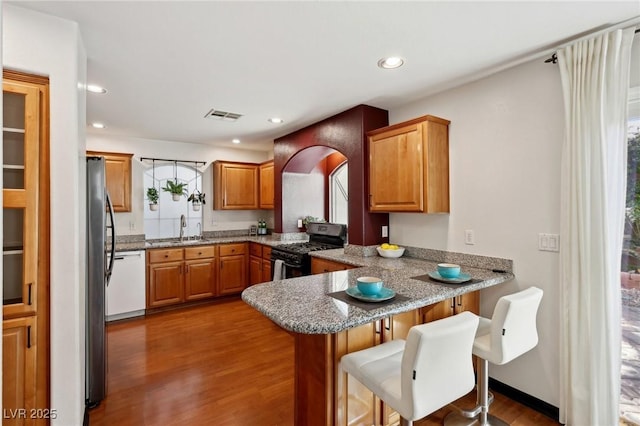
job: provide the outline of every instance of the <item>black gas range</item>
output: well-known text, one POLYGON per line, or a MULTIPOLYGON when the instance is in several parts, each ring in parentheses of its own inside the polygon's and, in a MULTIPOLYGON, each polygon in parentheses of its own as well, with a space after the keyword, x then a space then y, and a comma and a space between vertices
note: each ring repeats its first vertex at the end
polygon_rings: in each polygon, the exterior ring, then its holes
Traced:
POLYGON ((284 270, 281 278, 288 278, 310 274, 310 270, 311 260, 309 254, 311 251, 334 249, 344 247, 346 236, 346 225, 342 224, 314 222, 307 225, 308 242, 285 244, 273 247, 271 253, 272 270, 276 271, 274 265, 276 260, 281 260, 284 265, 284 270))

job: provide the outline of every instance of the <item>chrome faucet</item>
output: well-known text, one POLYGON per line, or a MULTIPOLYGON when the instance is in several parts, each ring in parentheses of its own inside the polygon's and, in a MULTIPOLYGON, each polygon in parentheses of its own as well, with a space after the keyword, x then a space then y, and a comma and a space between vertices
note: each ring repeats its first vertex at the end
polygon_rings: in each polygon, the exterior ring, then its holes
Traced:
POLYGON ((188 227, 187 226, 186 219, 184 214, 182 214, 180 218, 180 241, 183 241, 184 235, 184 228, 188 227))

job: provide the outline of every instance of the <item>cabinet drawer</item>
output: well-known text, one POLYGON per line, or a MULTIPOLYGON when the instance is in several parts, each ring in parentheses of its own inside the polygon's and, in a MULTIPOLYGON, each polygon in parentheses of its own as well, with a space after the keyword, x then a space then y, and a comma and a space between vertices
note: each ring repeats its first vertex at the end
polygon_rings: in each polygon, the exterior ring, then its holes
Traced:
POLYGON ((193 259, 207 258, 211 258, 215 257, 215 246, 201 246, 197 247, 190 247, 184 249, 184 257, 186 260, 193 259))
POLYGON ((272 248, 269 246, 263 246, 262 249, 262 258, 268 260, 272 259, 271 258, 271 254, 272 248))
POLYGON ((241 254, 245 254, 247 250, 247 244, 243 243, 239 243, 237 244, 228 244, 220 245, 219 250, 219 254, 221 257, 224 256, 236 255, 241 254))
POLYGON ((255 243, 250 243, 250 255, 258 257, 262 257, 263 246, 261 244, 255 243))
POLYGON ((183 249, 158 249, 156 250, 152 250, 148 252, 149 263, 156 263, 174 261, 178 261, 183 259, 183 249))

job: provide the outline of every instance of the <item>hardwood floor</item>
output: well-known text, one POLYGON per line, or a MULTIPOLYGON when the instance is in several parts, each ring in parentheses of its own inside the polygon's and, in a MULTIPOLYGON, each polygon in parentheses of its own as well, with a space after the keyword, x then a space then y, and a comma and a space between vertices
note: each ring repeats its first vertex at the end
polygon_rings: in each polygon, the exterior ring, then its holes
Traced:
MULTIPOLYGON (((219 303, 154 314, 144 318, 109 324, 107 328, 108 344, 108 396, 98 407, 90 411, 90 426, 163 425, 269 426, 293 426, 293 337, 237 298, 219 303)), ((514 425, 558 425, 555 421, 497 394, 491 412, 514 425)), ((450 410, 444 409, 415 424, 424 425, 442 424, 442 419, 450 410)), ((468 405, 473 405, 473 395, 468 395, 468 405)))

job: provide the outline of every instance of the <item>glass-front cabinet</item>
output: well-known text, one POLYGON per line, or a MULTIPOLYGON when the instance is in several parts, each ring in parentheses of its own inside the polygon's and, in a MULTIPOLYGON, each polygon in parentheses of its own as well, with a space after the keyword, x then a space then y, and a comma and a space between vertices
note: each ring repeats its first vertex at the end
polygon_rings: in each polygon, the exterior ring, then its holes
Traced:
POLYGON ((16 82, 4 81, 3 86, 3 246, 3 317, 8 318, 35 313, 37 304, 37 293, 36 289, 38 273, 37 257, 39 169, 39 133, 40 91, 32 85, 16 82))
POLYGON ((2 195, 3 199, 2 213, 3 311, 3 330, 2 401, 4 414, 2 426, 49 424, 45 418, 29 417, 29 413, 50 411, 49 380, 49 294, 49 232, 50 228, 49 211, 49 78, 5 69, 3 75, 2 195))

